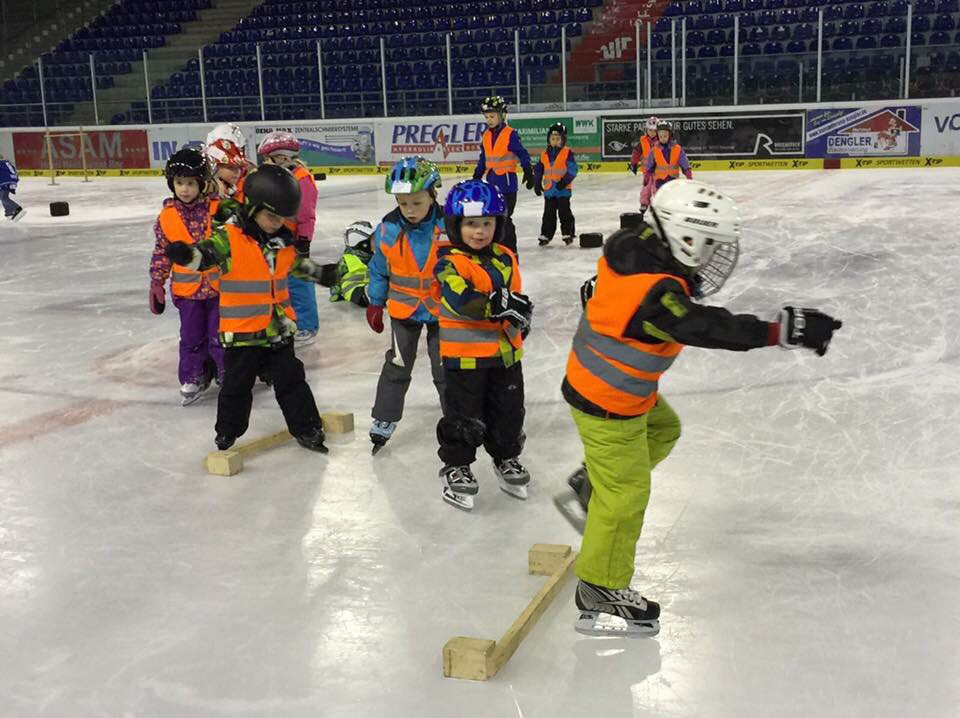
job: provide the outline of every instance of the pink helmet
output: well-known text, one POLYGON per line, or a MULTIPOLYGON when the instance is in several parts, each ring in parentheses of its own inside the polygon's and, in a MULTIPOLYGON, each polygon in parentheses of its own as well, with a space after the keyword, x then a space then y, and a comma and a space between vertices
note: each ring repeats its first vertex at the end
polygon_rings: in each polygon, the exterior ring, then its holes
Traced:
POLYGON ((650 116, 646 122, 645 127, 647 130, 652 129, 656 130, 658 125, 660 121, 658 117, 654 116, 650 116))
POLYGON ((265 136, 258 147, 258 151, 261 155, 268 156, 276 152, 283 152, 291 154, 298 154, 300 150, 300 145, 295 136, 290 133, 282 131, 274 131, 265 136))

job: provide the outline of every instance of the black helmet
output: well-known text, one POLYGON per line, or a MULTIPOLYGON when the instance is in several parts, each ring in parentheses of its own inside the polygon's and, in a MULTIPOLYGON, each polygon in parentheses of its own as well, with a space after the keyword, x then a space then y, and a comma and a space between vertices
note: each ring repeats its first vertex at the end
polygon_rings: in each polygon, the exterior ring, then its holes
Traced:
POLYGON ((564 124, 559 121, 548 128, 547 141, 548 146, 552 134, 556 133, 560 135, 562 140, 561 147, 566 146, 567 136, 567 130, 564 124))
POLYGON ((263 164, 247 176, 243 184, 244 203, 248 216, 252 218, 257 211, 266 209, 282 217, 295 217, 299 209, 301 198, 299 183, 288 170, 278 165, 263 164))
POLYGON ((197 179, 201 192, 203 192, 212 175, 211 168, 204 154, 197 149, 188 147, 177 151, 167 160, 164 172, 170 192, 174 192, 174 177, 187 177, 197 179))

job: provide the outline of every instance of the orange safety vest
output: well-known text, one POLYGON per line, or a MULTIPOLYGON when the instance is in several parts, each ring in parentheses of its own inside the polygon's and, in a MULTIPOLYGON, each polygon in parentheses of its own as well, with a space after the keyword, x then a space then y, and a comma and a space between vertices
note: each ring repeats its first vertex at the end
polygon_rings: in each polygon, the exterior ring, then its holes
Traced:
MULTIPOLYGON (((501 355, 501 343, 504 337, 515 352, 519 352, 522 347, 521 331, 505 320, 474 319, 455 313, 441 302, 439 311, 440 353, 442 358, 491 358, 501 355)), ((447 257, 451 260, 460 276, 478 292, 489 294, 494 290, 493 282, 477 256, 455 249, 447 257)), ((500 245, 493 245, 494 254, 508 257, 512 262, 508 287, 512 291, 521 291, 521 282, 517 259, 512 251, 500 245)), ((439 302, 440 286, 439 281, 434 288, 439 302)), ((441 242, 438 247, 453 246, 448 242, 441 242)))
MULTIPOLYGON (((569 148, 564 147, 557 153, 557 157, 552 165, 549 159, 549 155, 546 150, 541 153, 541 162, 544 168, 543 181, 543 191, 550 190, 554 183, 559 182, 567 174, 567 162, 570 152, 569 148)), ((572 182, 564 188, 566 189, 572 189, 573 183, 572 182)))
POLYGON ((263 331, 268 327, 275 310, 275 306, 280 306, 288 318, 295 321, 296 316, 290 301, 288 285, 288 274, 297 257, 294 247, 288 246, 277 251, 274 271, 270 270, 259 244, 247 235, 236 225, 229 224, 225 226, 230 243, 231 269, 221 277, 220 292, 220 317, 219 332, 224 333, 252 333, 263 331))
POLYGON ((624 416, 638 416, 650 410, 656 404, 659 378, 671 365, 684 346, 674 342, 648 343, 625 337, 624 332, 631 318, 651 288, 663 279, 672 276, 667 274, 649 274, 619 275, 609 268, 604 257, 598 261, 597 279, 594 294, 588 302, 574 338, 566 369, 566 377, 570 385, 587 400, 609 412, 624 416))
POLYGON ((436 297, 434 287, 438 284, 433 272, 437 259, 436 253, 437 241, 441 233, 439 226, 435 226, 432 245, 423 269, 419 268, 413 249, 405 232, 401 232, 393 246, 384 248, 382 241, 384 229, 381 223, 381 250, 388 262, 389 280, 388 296, 386 305, 390 317, 401 320, 411 317, 422 303, 433 316, 439 316, 439 303, 436 297))
POLYGON ((517 167, 517 158, 508 148, 510 139, 513 133, 513 128, 506 126, 500 131, 495 144, 492 139, 493 133, 491 129, 486 130, 483 136, 482 144, 485 156, 485 162, 486 170, 498 175, 504 175, 511 172, 516 173, 517 167))
MULTIPOLYGON (((174 296, 184 298, 191 297, 200 289, 204 275, 214 290, 219 290, 220 269, 216 267, 203 271, 195 270, 179 264, 173 263, 171 277, 171 289, 174 296)), ((183 242, 187 244, 194 244, 195 240, 189 232, 181 216, 174 206, 164 207, 159 216, 161 230, 170 242, 183 242)), ((219 204, 218 200, 211 200, 209 204, 209 210, 206 228, 202 239, 209 237, 211 230, 211 220, 216 211, 219 204)))
POLYGON ((655 178, 658 180, 670 177, 675 178, 679 176, 680 170, 679 161, 682 150, 679 144, 674 144, 671 149, 670 158, 670 162, 668 163, 663 153, 663 149, 660 144, 656 144, 653 149, 656 164, 655 171, 655 178))
POLYGON ((650 138, 645 131, 641 138, 640 143, 642 151, 642 161, 645 161, 649 154, 656 140, 650 138))

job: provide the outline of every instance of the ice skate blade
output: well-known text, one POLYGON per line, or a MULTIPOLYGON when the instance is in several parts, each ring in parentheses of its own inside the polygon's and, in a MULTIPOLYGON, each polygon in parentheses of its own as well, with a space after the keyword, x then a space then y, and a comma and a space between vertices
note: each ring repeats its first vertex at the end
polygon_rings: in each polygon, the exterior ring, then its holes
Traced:
POLYGON ((187 396, 181 395, 181 406, 184 407, 191 405, 195 403, 202 397, 204 392, 199 392, 199 393, 187 396))
POLYGON ((583 534, 586 520, 586 514, 583 510, 577 495, 571 492, 565 492, 555 496, 553 500, 556 507, 564 518, 568 521, 573 528, 581 534, 583 534))
POLYGON ((386 445, 386 443, 378 443, 374 442, 371 453, 374 456, 378 454, 386 445))
POLYGON ((456 493, 444 487, 442 495, 443 500, 450 505, 465 512, 469 512, 473 509, 474 503, 474 499, 472 495, 456 493))
POLYGON ((645 621, 629 621, 622 619, 617 623, 596 624, 598 613, 581 612, 580 617, 574 624, 575 631, 583 635, 594 636, 614 636, 636 638, 644 638, 656 636, 660 630, 659 620, 645 621))
POLYGON ((25 209, 21 208, 17 213, 13 215, 10 219, 13 222, 18 222, 24 217, 26 213, 25 209))
POLYGON ((527 485, 516 485, 508 483, 504 480, 500 478, 499 483, 500 489, 506 494, 514 498, 521 500, 527 500, 528 496, 527 485))

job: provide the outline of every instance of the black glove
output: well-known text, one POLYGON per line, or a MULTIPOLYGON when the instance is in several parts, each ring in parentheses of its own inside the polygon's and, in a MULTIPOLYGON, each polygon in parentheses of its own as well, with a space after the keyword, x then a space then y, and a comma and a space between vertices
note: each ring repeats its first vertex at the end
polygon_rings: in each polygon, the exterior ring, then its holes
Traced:
POLYGON ((580 298, 583 309, 585 308, 588 301, 594 294, 597 278, 595 275, 583 283, 580 288, 580 298))
POLYGON ((628 167, 629 171, 636 175, 637 171, 637 165, 632 163, 628 163, 628 167))
POLYGON ((482 179, 485 171, 478 168, 474 170, 473 177, 474 180, 480 180, 482 179))
POLYGON ((779 343, 782 348, 793 349, 801 346, 814 350, 820 356, 825 355, 834 332, 842 327, 842 322, 815 309, 786 306, 780 310, 779 318, 780 328, 779 343))
POLYGON ((522 182, 527 190, 532 190, 534 186, 533 177, 530 167, 524 167, 522 170, 522 182))
POLYGON ((338 264, 335 263, 331 264, 324 264, 319 267, 318 282, 325 287, 330 287, 336 285, 339 281, 339 275, 338 264))
POLYGON ((365 308, 370 304, 366 292, 365 287, 360 287, 351 294, 350 302, 362 308, 365 308))
POLYGON ((515 327, 522 331, 529 328, 533 308, 532 304, 527 296, 518 292, 511 292, 506 287, 493 291, 489 296, 490 302, 490 318, 509 321, 515 327))
POLYGON ((556 185, 557 190, 562 190, 564 189, 569 185, 570 181, 565 178, 561 179, 556 185))
POLYGON ((189 265, 194 259, 194 248, 186 242, 170 242, 165 249, 166 256, 174 263, 181 265, 189 265))
POLYGON ((542 185, 540 182, 536 182, 534 185, 533 189, 536 196, 542 196, 543 192, 542 185))
POLYGON ((310 253, 310 248, 311 242, 303 237, 298 237, 293 244, 299 257, 309 257, 310 253))

